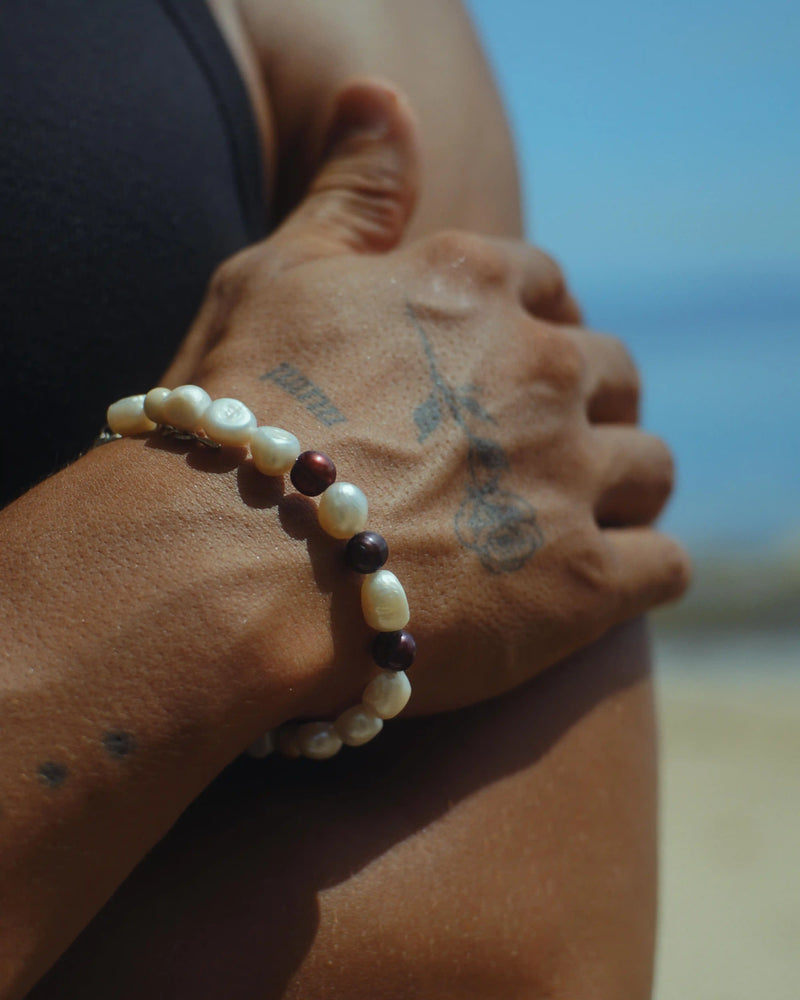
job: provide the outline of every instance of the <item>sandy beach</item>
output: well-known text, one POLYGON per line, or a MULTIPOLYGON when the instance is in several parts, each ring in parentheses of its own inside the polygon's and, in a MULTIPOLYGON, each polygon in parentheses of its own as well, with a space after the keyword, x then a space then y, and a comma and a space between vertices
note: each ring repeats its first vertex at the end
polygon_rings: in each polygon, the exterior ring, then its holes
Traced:
POLYGON ((662 751, 662 873, 660 938, 655 1000, 796 1000, 800 993, 800 635, 766 633, 668 638, 657 641, 662 751))

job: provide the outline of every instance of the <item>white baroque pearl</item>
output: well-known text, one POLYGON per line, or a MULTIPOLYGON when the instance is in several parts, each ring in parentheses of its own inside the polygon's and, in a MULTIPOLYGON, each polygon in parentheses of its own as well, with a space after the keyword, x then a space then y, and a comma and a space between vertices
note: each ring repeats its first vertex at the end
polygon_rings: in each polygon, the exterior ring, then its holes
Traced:
POLYGON ((331 722, 309 722, 297 727, 297 744, 303 756, 316 760, 323 760, 333 756, 342 748, 342 741, 331 722))
POLYGON ((211 440, 223 445, 238 446, 247 445, 257 424, 256 418, 246 405, 235 399, 222 397, 213 401, 202 415, 202 428, 211 440))
POLYGON ((383 720, 363 705, 357 705, 347 710, 340 715, 334 724, 337 733, 344 743, 350 746, 361 746, 376 736, 383 727, 383 720))
POLYGON ((403 588, 396 576, 390 571, 382 569, 365 577, 361 592, 362 609, 365 620, 369 626, 379 631, 394 631, 404 628, 410 617, 408 602, 403 588))
POLYGON ((172 390, 162 387, 157 387, 152 389, 146 394, 144 404, 144 411, 147 416, 157 424, 162 424, 166 422, 164 415, 164 405, 172 390))
POLYGON ((264 735, 255 740, 247 749, 246 753, 253 758, 264 758, 273 752, 275 748, 275 741, 273 731, 267 731, 264 735))
POLYGON ((290 471, 300 452, 300 445, 296 436, 278 427, 263 426, 257 428, 252 434, 250 440, 250 448, 255 467, 263 474, 273 476, 282 475, 290 471))
POLYGON ((108 425, 114 433, 126 436, 142 433, 153 430, 156 424, 146 416, 144 409, 145 395, 136 395, 123 398, 108 407, 106 417, 108 425))
POLYGON ((389 719, 395 717, 408 703, 411 693, 411 686, 405 671, 398 671, 385 670, 367 684, 362 696, 362 701, 364 706, 382 719, 389 719))
POLYGON ((365 495, 358 486, 345 482, 335 482, 323 492, 318 509, 319 523, 325 532, 337 539, 346 539, 363 530, 367 523, 368 503, 365 495))
POLYGON ((165 423, 180 430, 194 432, 200 429, 203 415, 211 404, 211 399, 208 393, 200 387, 193 385, 182 385, 171 391, 164 401, 162 411, 165 423))

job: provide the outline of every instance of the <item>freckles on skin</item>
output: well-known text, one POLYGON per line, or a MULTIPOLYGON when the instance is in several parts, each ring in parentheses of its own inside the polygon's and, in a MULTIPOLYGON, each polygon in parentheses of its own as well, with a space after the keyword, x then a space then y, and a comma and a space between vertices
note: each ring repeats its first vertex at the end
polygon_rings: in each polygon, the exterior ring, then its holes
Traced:
POLYGON ((67 778, 68 769, 63 765, 53 761, 46 761, 37 768, 37 774, 42 783, 48 787, 53 789, 61 787, 67 778))
POLYGON ((125 732, 116 730, 105 733, 102 740, 105 750, 112 758, 119 759, 123 759, 133 752, 136 746, 134 738, 129 734, 125 732))

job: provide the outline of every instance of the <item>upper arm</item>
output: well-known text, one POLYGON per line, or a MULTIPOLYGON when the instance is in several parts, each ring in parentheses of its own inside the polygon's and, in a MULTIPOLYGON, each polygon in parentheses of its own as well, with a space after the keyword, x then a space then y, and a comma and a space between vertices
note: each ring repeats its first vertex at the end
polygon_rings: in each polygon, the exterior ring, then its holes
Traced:
POLYGON ((459 0, 404 0, 403 4, 386 0, 295 0, 291 4, 249 0, 234 5, 228 0, 211 0, 211 5, 237 57, 254 102, 265 147, 277 220, 298 201, 320 157, 336 92, 353 76, 379 76, 402 88, 419 118, 423 159, 422 195, 408 237, 456 226, 491 235, 520 236, 521 210, 513 145, 502 105, 470 20, 459 0))

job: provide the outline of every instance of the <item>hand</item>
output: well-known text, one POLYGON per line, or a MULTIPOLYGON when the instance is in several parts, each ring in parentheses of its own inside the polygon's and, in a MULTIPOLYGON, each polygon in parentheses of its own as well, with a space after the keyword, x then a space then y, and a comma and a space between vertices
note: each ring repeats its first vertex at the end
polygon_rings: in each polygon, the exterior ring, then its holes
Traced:
MULTIPOLYGON (((340 478, 363 487, 371 503, 369 526, 385 534, 392 548, 389 565, 406 587, 419 649, 411 710, 422 712, 449 709, 505 691, 589 642, 611 627, 683 592, 688 580, 687 556, 675 542, 650 528, 672 488, 672 462, 665 444, 635 427, 639 379, 620 341, 585 329, 559 270, 542 252, 524 245, 449 231, 375 257, 363 253, 393 246, 401 236, 414 196, 414 131, 406 107, 391 94, 363 84, 344 93, 337 114, 345 141, 333 146, 306 199, 273 237, 230 260, 217 274, 199 318, 167 379, 200 382, 214 395, 238 395, 254 409, 261 423, 276 423, 298 434, 303 446, 324 450, 336 460, 340 478), (385 123, 353 137, 352 124, 368 107, 385 123)), ((343 572, 331 586, 346 596, 334 601, 332 670, 319 663, 297 679, 297 715, 325 715, 352 700, 369 669, 370 632, 360 621, 356 588, 343 572)), ((338 546, 312 525, 302 528, 312 553, 338 546)))
MULTIPOLYGON (((634 428, 636 378, 618 342, 583 331, 557 268, 535 249, 454 232, 397 249, 414 200, 415 126, 404 104, 388 90, 363 84, 344 92, 336 113, 339 130, 309 195, 274 237, 223 266, 166 383, 200 381, 212 394, 239 396, 266 422, 285 426, 335 458, 341 477, 362 485, 372 504, 370 523, 390 539, 390 565, 406 586, 421 654, 414 668, 414 712, 452 708, 510 688, 622 620, 682 591, 688 572, 683 550, 648 527, 670 489, 670 462, 663 445, 634 428)), ((8 624, 0 656, 4 743, 0 779, 4 807, 1 936, 8 944, 0 981, 5 996, 22 996, 199 791, 261 731, 300 715, 327 718, 355 701, 372 670, 355 577, 340 565, 340 547, 318 529, 314 504, 255 472, 242 455, 226 449, 213 455, 151 436, 99 448, 7 507, 0 518, 0 611, 8 624)))

